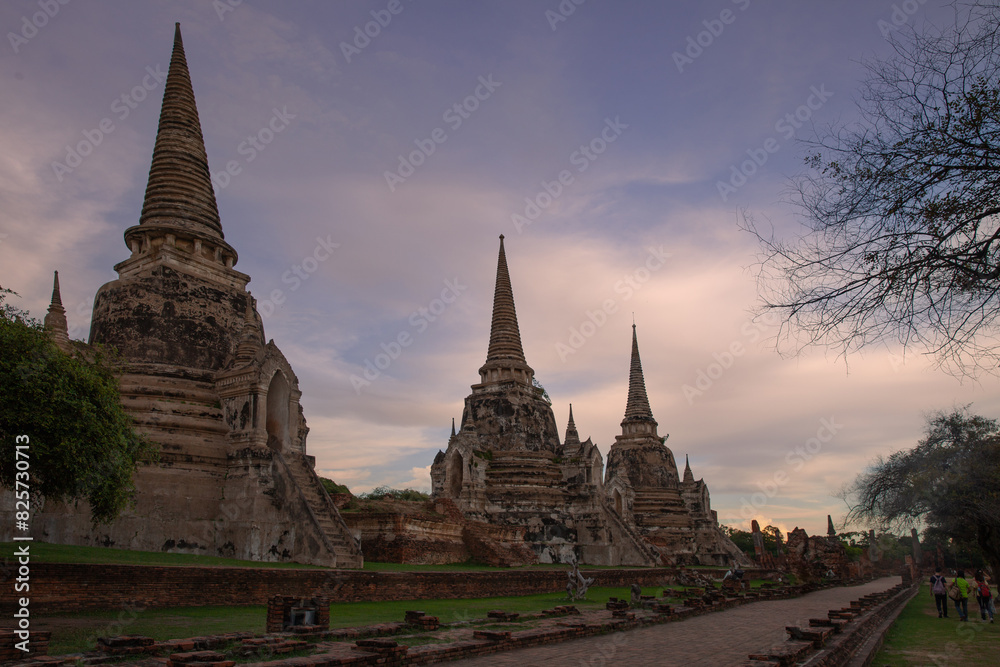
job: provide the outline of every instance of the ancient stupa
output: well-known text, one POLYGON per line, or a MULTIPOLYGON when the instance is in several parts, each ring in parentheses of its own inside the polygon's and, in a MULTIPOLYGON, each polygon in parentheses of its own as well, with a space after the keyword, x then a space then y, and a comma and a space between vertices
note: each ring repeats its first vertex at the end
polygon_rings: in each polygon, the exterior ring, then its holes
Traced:
POLYGON ((674 563, 726 564, 734 561, 744 563, 748 562, 739 549, 720 530, 716 513, 711 509, 708 490, 703 480, 696 481, 687 460, 682 482, 679 478, 673 452, 666 446, 667 436, 660 436, 649 404, 637 340, 636 327, 633 323, 628 395, 621 435, 617 436, 608 454, 605 488, 618 514, 637 529, 643 537, 660 551, 665 562, 674 563))
POLYGON ((438 453, 431 470, 433 497, 452 500, 465 516, 495 525, 523 527, 525 539, 541 562, 567 562, 575 558, 584 563, 652 565, 657 557, 613 512, 601 486, 603 463, 600 452, 589 439, 581 443, 571 415, 565 443, 561 443, 552 409, 541 387, 535 386, 533 369, 526 362, 520 336, 504 245, 504 236, 500 237, 492 321, 486 361, 479 371, 480 379, 466 399, 459 430, 449 440, 447 451, 438 453))
MULTIPOLYGON (((265 560, 290 560, 337 567, 360 567, 362 560, 358 543, 348 531, 313 470, 313 457, 306 455, 306 428, 296 374, 273 341, 266 342, 261 319, 247 285, 251 277, 236 270, 237 252, 224 238, 179 25, 177 25, 145 196, 138 224, 123 233, 132 255, 114 267, 119 277, 97 290, 89 342, 118 349, 127 367, 120 386, 124 407, 160 449, 159 463, 142 466, 134 478, 138 491, 136 506, 110 525, 91 529, 88 508, 49 503, 34 519, 31 527, 46 541, 265 560)), ((66 318, 60 302, 57 275, 46 325, 59 343, 67 347, 66 318)))

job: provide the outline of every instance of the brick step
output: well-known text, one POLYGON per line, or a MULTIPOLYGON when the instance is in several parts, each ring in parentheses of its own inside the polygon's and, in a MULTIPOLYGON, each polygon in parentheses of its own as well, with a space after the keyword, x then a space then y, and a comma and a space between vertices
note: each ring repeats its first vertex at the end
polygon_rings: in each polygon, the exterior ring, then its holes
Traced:
POLYGON ((184 400, 201 403, 207 405, 215 405, 219 400, 214 384, 185 379, 167 378, 158 376, 136 375, 125 374, 120 380, 119 389, 121 394, 129 396, 184 400))
POLYGON ((171 415, 196 419, 205 419, 222 424, 224 412, 214 405, 165 399, 160 399, 144 397, 139 398, 122 395, 122 404, 130 411, 157 414, 171 415))
POLYGON ((229 433, 229 429, 221 418, 217 419, 210 419, 202 417, 193 417, 132 410, 127 403, 123 401, 124 407, 133 415, 138 426, 154 426, 160 429, 171 429, 212 434, 225 435, 229 433))

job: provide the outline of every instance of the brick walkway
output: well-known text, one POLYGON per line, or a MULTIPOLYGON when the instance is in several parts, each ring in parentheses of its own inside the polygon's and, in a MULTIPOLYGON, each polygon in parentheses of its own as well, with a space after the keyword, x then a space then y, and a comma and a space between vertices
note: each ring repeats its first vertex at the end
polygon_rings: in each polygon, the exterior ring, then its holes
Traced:
POLYGON ((860 586, 820 590, 795 599, 758 602, 677 622, 639 629, 445 663, 450 667, 557 667, 561 666, 600 667, 607 665, 692 666, 721 667, 739 664, 747 659, 748 654, 784 643, 787 639, 786 626, 808 626, 808 618, 825 617, 828 610, 848 606, 849 602, 870 593, 883 591, 899 583, 899 577, 887 577, 860 586))

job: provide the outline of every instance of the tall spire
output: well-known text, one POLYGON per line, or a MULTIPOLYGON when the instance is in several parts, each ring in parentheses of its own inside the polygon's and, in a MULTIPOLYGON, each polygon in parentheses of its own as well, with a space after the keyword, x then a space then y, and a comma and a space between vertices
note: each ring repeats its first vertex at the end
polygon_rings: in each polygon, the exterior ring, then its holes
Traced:
POLYGON ((184 52, 179 22, 175 26, 173 50, 166 80, 158 128, 144 201, 139 223, 141 228, 157 227, 176 228, 204 237, 223 240, 223 234, 195 99, 184 52))
POLYGON ((510 280, 503 242, 504 236, 500 234, 500 246, 498 260, 494 300, 493 315, 487 361, 498 359, 514 359, 526 363, 521 342, 510 280))
POLYGON ((243 367, 251 363, 256 357, 258 351, 264 347, 264 335, 257 323, 254 298, 248 295, 240 341, 236 350, 234 363, 235 367, 243 367))
POLYGON ((453 416, 452 420, 451 437, 455 437, 456 433, 455 420, 453 416))
POLYGON ((565 444, 578 444, 580 441, 578 432, 573 417, 572 406, 570 403, 569 412, 569 418, 564 441, 565 444))
POLYGON ((628 396, 624 422, 635 421, 654 421, 647 396, 637 342, 636 325, 633 323, 633 332, 628 396))
POLYGON ((683 475, 683 482, 693 482, 694 480, 693 474, 690 466, 689 459, 688 455, 685 456, 686 462, 685 469, 683 475))
POLYGON ((58 271, 55 271, 50 305, 44 320, 44 326, 45 330, 49 331, 52 338, 59 347, 64 349, 69 346, 68 325, 65 309, 62 304, 58 275, 58 271))
POLYGON ((486 363, 480 370, 483 382, 494 380, 518 380, 530 385, 534 371, 527 365, 522 346, 503 241, 504 237, 501 233, 496 279, 490 339, 486 363))

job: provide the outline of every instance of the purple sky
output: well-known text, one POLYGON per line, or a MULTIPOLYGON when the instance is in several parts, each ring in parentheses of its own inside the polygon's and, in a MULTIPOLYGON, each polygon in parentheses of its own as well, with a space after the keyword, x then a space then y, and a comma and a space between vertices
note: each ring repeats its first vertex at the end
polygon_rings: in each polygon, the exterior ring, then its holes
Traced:
POLYGON ((1000 415, 997 378, 961 384, 914 352, 881 346, 843 360, 821 349, 783 358, 773 348, 774 325, 750 319, 756 301, 755 242, 736 226, 742 208, 786 236, 800 232, 796 210, 786 202, 787 179, 802 170, 801 140, 826 124, 851 121, 864 58, 888 53, 883 33, 895 24, 949 20, 940 0, 633 2, 550 0, 482 3, 421 1, 325 2, 4 2, 0 51, 0 283, 23 296, 16 304, 42 316, 57 268, 73 337, 86 339, 94 294, 128 253, 121 234, 139 218, 175 21, 182 30, 226 238, 241 255, 237 268, 251 275, 266 329, 297 370, 318 470, 359 492, 381 485, 429 489, 428 470, 486 357, 499 233, 505 242, 526 358, 552 398, 557 421, 564 427, 571 402, 579 431, 607 453, 624 414, 633 313, 652 410, 678 461, 689 453, 695 476, 705 478, 721 521, 746 528, 750 519, 825 533, 825 514, 843 517, 844 504, 833 495, 875 456, 916 444, 927 412, 971 403, 978 414, 1000 415), (364 385, 366 363, 385 367, 364 385), (730 180, 743 164, 750 177, 730 180))

